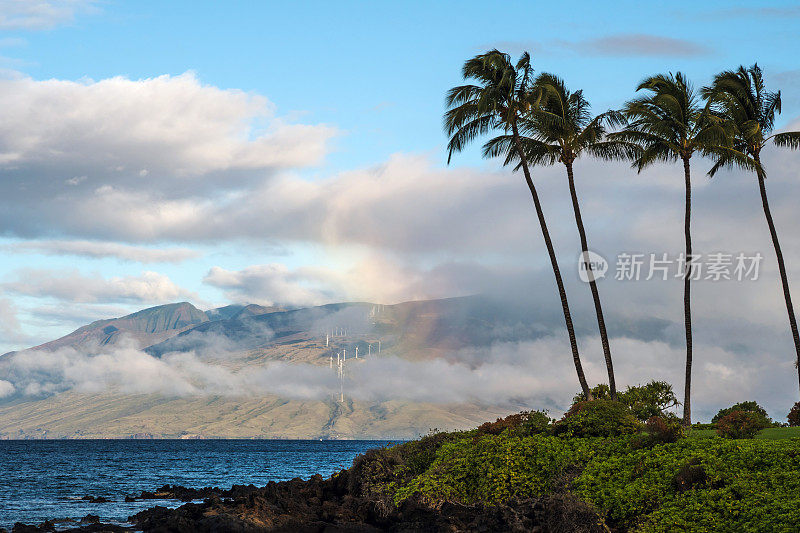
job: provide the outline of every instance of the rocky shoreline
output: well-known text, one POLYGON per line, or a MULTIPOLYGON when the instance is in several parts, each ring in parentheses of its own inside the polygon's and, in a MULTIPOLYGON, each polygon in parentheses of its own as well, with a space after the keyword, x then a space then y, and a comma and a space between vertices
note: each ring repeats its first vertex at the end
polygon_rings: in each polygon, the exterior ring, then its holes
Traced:
POLYGON ((412 497, 395 506, 391 500, 373 493, 370 486, 363 483, 358 468, 354 467, 327 479, 317 475, 307 480, 296 479, 282 482, 271 482, 264 487, 234 486, 230 489, 209 488, 197 489, 168 485, 154 491, 145 491, 129 500, 168 499, 191 502, 203 499, 201 503, 187 503, 175 509, 157 506, 130 517, 131 527, 100 523, 96 516, 88 515, 75 527, 69 529, 57 528, 54 522, 33 525, 15 524, 12 533, 34 533, 60 531, 86 533, 142 531, 148 533, 234 532, 238 533, 287 532, 363 533, 380 531, 403 532, 443 531, 452 532, 492 532, 496 531, 525 532, 570 531, 600 532, 607 530, 591 507, 567 493, 556 493, 543 498, 515 500, 499 505, 466 505, 445 501, 429 502, 417 497, 412 497))

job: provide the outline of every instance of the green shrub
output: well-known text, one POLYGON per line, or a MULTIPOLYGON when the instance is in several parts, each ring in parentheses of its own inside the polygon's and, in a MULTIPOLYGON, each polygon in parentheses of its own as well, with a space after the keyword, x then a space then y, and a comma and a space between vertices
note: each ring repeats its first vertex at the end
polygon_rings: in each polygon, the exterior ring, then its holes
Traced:
POLYGON ((590 401, 575 403, 567 412, 564 417, 553 425, 553 434, 569 437, 608 437, 635 433, 640 429, 640 424, 625 405, 617 401, 598 399, 590 401))
POLYGON ((662 381, 652 381, 644 385, 629 387, 618 395, 620 401, 629 407, 636 418, 641 421, 645 421, 655 416, 662 417, 668 417, 668 410, 681 404, 680 403, 674 393, 672 387, 669 383, 662 381))
POLYGON ((548 415, 546 411, 535 411, 525 411, 502 418, 498 418, 495 422, 486 422, 477 428, 477 435, 498 435, 507 430, 521 436, 530 435, 548 432, 553 421, 548 415))
POLYGON ((346 484, 349 493, 361 496, 370 496, 379 495, 387 485, 396 479, 404 464, 402 450, 397 447, 382 447, 369 450, 363 454, 356 457, 350 471, 344 471, 338 475, 341 482, 346 484))
MULTIPOLYGON (((590 389, 590 393, 593 399, 610 399, 610 389, 608 385, 602 384, 598 384, 598 385, 590 389)), ((581 402, 587 401, 586 395, 582 391, 573 397, 572 403, 575 404, 581 402)))
POLYGON ((468 504, 479 502, 494 504, 504 502, 511 498, 542 496, 548 494, 571 467, 585 463, 597 450, 596 439, 566 439, 544 435, 521 437, 505 431, 499 436, 481 435, 446 443, 439 449, 435 460, 423 474, 407 482, 393 484, 390 489, 396 503, 417 493, 429 501, 447 500, 468 504))
POLYGON ((554 420, 550 418, 546 411, 538 411, 537 410, 526 412, 527 416, 521 427, 522 433, 524 435, 546 434, 550 431, 554 420))
POLYGON ((680 420, 675 417, 653 416, 646 421, 645 430, 651 442, 660 444, 676 442, 685 436, 684 428, 680 420))
POLYGON ((790 427, 795 427, 800 426, 800 402, 796 402, 791 409, 788 415, 788 423, 790 427))
POLYGON ((717 421, 717 433, 721 436, 732 439, 753 438, 759 431, 765 428, 763 418, 757 413, 749 411, 742 411, 736 410, 727 414, 717 421))
MULTIPOLYGON (((681 404, 674 393, 672 386, 668 382, 654 380, 644 385, 630 386, 625 391, 618 391, 617 400, 628 407, 636 418, 643 422, 654 416, 668 416, 668 410, 681 404)), ((611 399, 609 386, 600 384, 590 390, 593 399, 611 399)), ((582 392, 573 398, 573 404, 586 401, 586 397, 582 392)))
POLYGON ((477 433, 480 435, 499 435, 504 431, 508 429, 515 430, 521 426, 524 420, 522 413, 510 415, 504 418, 499 418, 494 422, 485 422, 477 428, 477 433))
POLYGON ((437 453, 441 446, 448 442, 464 437, 468 433, 464 432, 444 433, 446 432, 435 432, 417 440, 408 442, 394 447, 393 450, 397 450, 402 461, 403 467, 400 474, 405 477, 415 476, 425 471, 435 459, 437 453))
POLYGON ((774 424, 765 409, 764 409, 754 401, 747 401, 738 403, 728 408, 720 410, 712 419, 712 424, 716 424, 724 417, 734 411, 742 411, 756 414, 761 424, 761 429, 773 426, 774 424))
POLYGON ((346 483, 348 491, 352 494, 368 497, 381 496, 385 494, 387 487, 404 482, 425 472, 435 459, 438 451, 445 443, 464 437, 467 432, 435 432, 422 438, 391 447, 383 447, 372 449, 356 457, 351 468, 336 475, 342 477, 341 481, 346 483))

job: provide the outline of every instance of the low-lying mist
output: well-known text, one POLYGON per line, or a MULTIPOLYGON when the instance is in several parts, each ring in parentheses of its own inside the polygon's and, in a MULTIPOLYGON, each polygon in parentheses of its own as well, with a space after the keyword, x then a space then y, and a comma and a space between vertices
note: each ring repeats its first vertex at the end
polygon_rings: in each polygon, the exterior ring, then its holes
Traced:
MULTIPOLYGON (((383 354, 357 360, 348 358, 342 382, 324 359, 317 364, 270 361, 237 365, 237 353, 217 352, 211 359, 208 352, 174 352, 155 357, 128 344, 85 351, 65 347, 54 351, 29 350, 0 358, 0 401, 39 399, 69 391, 87 394, 154 394, 170 397, 208 396, 215 395, 237 398, 272 396, 297 400, 338 400, 341 385, 346 399, 367 402, 405 401, 444 404, 476 404, 514 409, 531 408, 547 409, 555 416, 564 411, 579 388, 567 340, 552 336, 521 342, 498 342, 485 347, 456 350, 434 359, 419 361, 383 354)), ((773 372, 760 372, 761 379, 755 379, 741 356, 716 347, 699 345, 703 358, 697 369, 695 410, 699 419, 710 417, 719 407, 747 398, 754 390, 765 390, 766 381, 790 372, 787 364, 774 360, 773 372)), ((681 384, 683 349, 663 342, 620 338, 612 339, 618 369, 617 382, 630 385, 661 378, 677 385, 681 384)), ((582 341, 584 368, 591 383, 605 382, 605 369, 597 338, 583 337, 582 341)), ((779 419, 784 408, 778 394, 765 398, 762 391, 760 400, 779 419)))

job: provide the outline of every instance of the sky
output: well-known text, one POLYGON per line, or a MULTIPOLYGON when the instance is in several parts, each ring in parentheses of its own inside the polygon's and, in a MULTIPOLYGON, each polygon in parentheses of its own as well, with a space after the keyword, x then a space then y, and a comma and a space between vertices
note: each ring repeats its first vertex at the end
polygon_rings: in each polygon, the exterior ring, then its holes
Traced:
MULTIPOLYGON (((459 83, 464 60, 488 49, 532 53, 534 70, 558 73, 572 89, 582 89, 597 113, 623 105, 645 75, 681 70, 700 88, 718 71, 758 61, 770 87, 782 90, 783 112, 776 127, 792 129, 800 116, 800 8, 791 2, 574 2, 570 3, 506 2, 495 12, 484 2, 257 2, 74 0, 0 0, 0 354, 59 337, 92 320, 119 316, 149 306, 185 300, 206 309, 238 301, 295 306, 358 299, 385 303, 486 292, 539 297, 542 307, 560 312, 538 227, 521 179, 496 161, 482 161, 478 144, 446 163, 446 137, 441 127, 445 90, 459 83)), ((708 374, 721 390, 746 386, 779 405, 797 392, 787 326, 774 259, 752 176, 730 171, 707 180, 708 161, 695 162, 695 248, 705 253, 760 253, 765 257, 758 282, 698 282, 695 300, 699 350, 709 349, 708 374)), ((575 169, 591 247, 610 261, 612 273, 619 253, 678 253, 682 248, 682 180, 675 168, 663 165, 638 175, 623 164, 581 160, 575 169)), ((600 283, 620 346, 634 339, 680 348, 680 284, 673 281, 625 282, 609 277, 600 283), (655 332, 645 326, 654 320, 669 324, 655 332)), ((592 346, 590 296, 577 276, 577 238, 563 174, 558 167, 537 169, 535 174, 579 322, 587 326, 581 342, 592 346)), ((795 293, 800 294, 800 215, 796 211, 798 153, 767 151, 770 193, 795 293)), ((554 340, 563 342, 564 331, 553 329, 554 340)))

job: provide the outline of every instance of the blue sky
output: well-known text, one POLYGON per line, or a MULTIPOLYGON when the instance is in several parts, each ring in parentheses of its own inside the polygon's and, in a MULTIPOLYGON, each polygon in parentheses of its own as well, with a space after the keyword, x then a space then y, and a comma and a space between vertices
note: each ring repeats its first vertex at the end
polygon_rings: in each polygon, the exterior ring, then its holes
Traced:
MULTIPOLYGON (((37 79, 100 79, 120 75, 137 78, 194 71, 203 83, 261 93, 269 98, 281 112, 307 122, 334 124, 344 132, 324 167, 326 172, 382 162, 390 153, 430 151, 440 158, 443 135, 440 128, 443 92, 458 81, 459 66, 465 58, 495 46, 516 53, 525 48, 533 53, 535 69, 558 72, 573 87, 583 87, 598 110, 621 104, 644 74, 681 69, 700 85, 719 69, 759 60, 770 75, 796 70, 798 8, 794 2, 755 3, 749 2, 678 2, 660 3, 622 2, 577 2, 571 3, 507 2, 496 12, 482 2, 219 2, 208 1, 126 2, 109 0, 77 13, 73 21, 45 31, 4 31, 7 37, 24 39, 24 44, 6 49, 5 55, 15 60, 9 64, 37 79), (656 36, 686 41, 697 49, 673 55, 667 48, 662 55, 650 50, 602 51, 591 41, 622 35, 656 36)), ((797 99, 795 87, 785 87, 789 99, 797 99)))
MULTIPOLYGON (((496 46, 515 55, 529 49, 536 70, 557 72, 572 89, 582 88, 597 112, 623 104, 644 75, 681 69, 699 86, 720 70, 759 61, 771 86, 783 90, 784 111, 778 127, 789 126, 800 116, 800 9, 792 2, 735 3, 731 2, 506 2, 500 7, 484 2, 410 2, 12 1, 0 1, 0 167, 2 190, 0 289, 0 353, 57 337, 90 320, 114 316, 159 303, 188 299, 204 307, 240 301, 305 305, 347 298, 388 302, 491 290, 500 280, 523 279, 531 291, 528 269, 541 276, 544 307, 553 296, 537 232, 530 233, 531 211, 520 183, 495 163, 480 160, 478 146, 461 154, 446 168, 441 118, 445 90, 460 82, 460 65, 469 57, 496 46), (172 254, 165 259, 144 258, 158 249, 172 254)), ((579 171, 593 241, 601 251, 681 249, 681 233, 668 231, 681 214, 681 186, 666 167, 637 178, 622 165, 582 164, 579 171)), ((748 177, 731 174, 718 186, 698 176, 697 243, 770 251, 748 177)), ((562 261, 573 261, 576 239, 558 168, 537 172, 562 261)), ((752 309, 763 310, 756 322, 786 341, 777 285, 770 279, 728 306, 734 323, 752 309)), ((797 154, 775 159, 775 207, 790 256, 796 255, 793 172, 797 154)), ((614 289, 608 284, 611 302, 639 293, 647 314, 680 324, 675 291, 614 289)), ((698 311, 698 320, 715 320, 712 306, 698 311)), ((582 292, 574 296, 576 308, 589 302, 582 292)))

